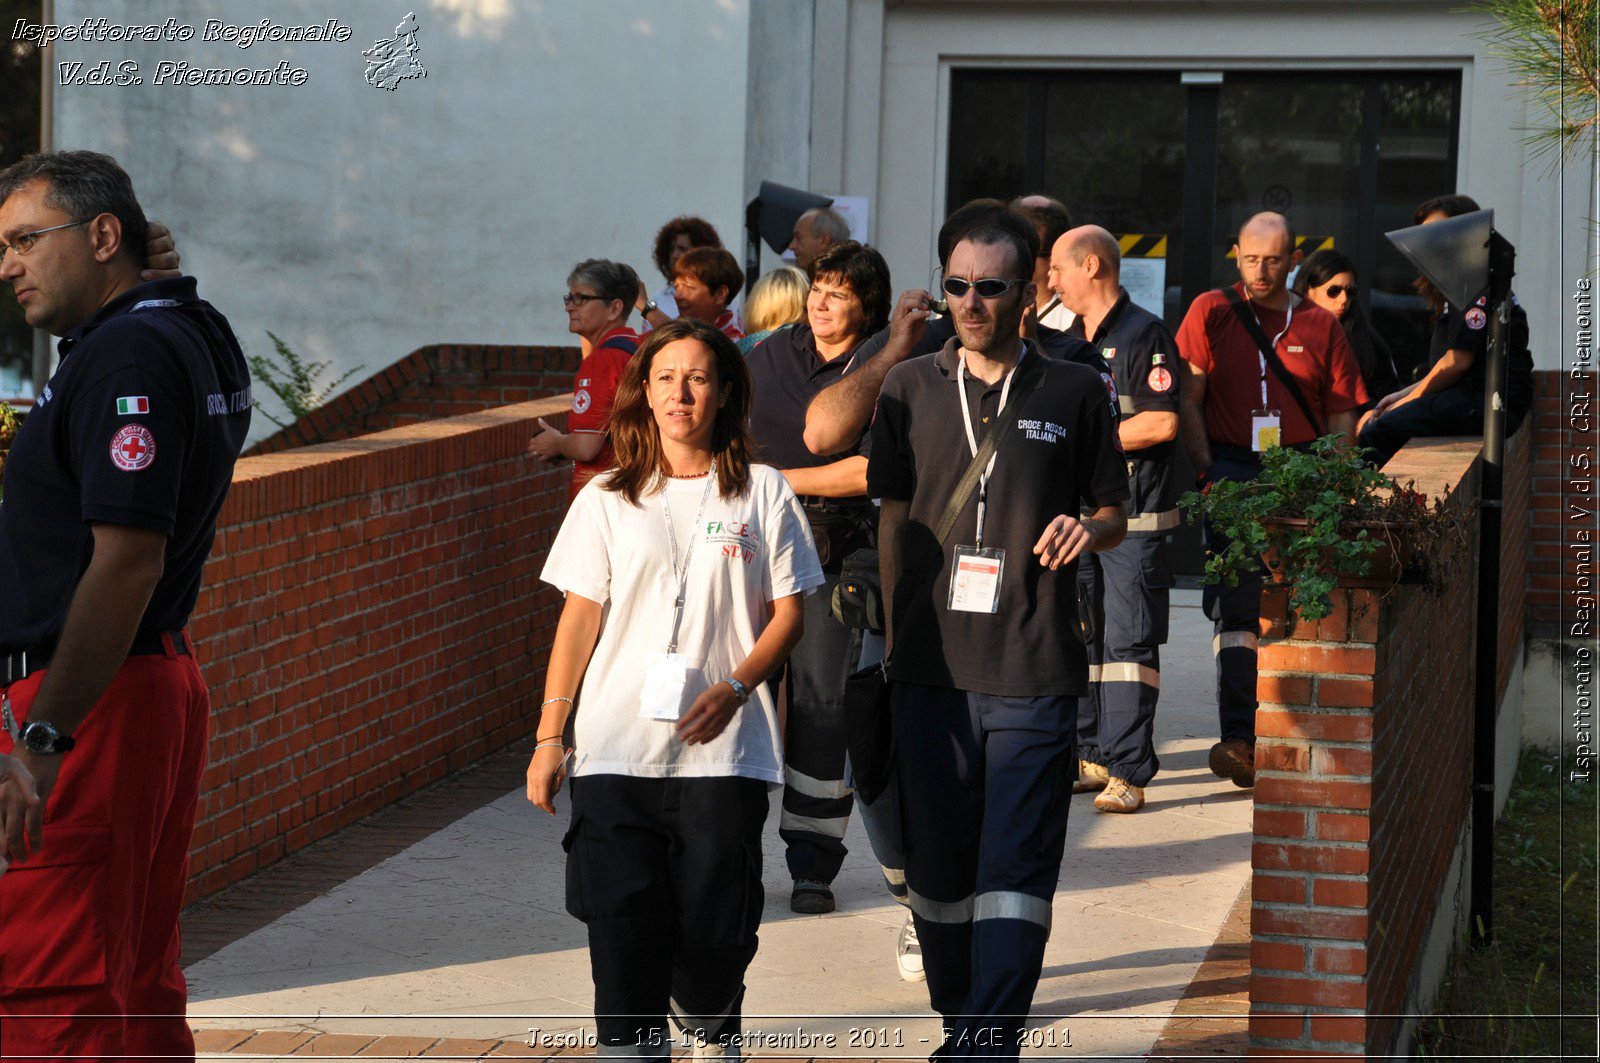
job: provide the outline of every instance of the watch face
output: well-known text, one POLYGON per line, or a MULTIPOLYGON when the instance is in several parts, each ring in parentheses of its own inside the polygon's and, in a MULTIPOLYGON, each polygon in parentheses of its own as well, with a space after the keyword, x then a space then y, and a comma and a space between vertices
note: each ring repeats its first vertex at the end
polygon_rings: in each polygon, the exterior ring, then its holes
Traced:
POLYGON ((58 738, 58 733, 54 727, 46 722, 39 721, 25 724, 19 734, 20 742, 32 752, 40 754, 49 754, 53 752, 58 738))

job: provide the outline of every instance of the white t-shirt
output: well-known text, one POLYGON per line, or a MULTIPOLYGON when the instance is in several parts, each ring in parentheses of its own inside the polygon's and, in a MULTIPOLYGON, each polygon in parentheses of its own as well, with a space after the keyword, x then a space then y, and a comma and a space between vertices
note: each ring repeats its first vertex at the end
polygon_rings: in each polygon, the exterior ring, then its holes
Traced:
POLYGON ((1064 332, 1070 328, 1078 316, 1059 302, 1058 298, 1052 298, 1049 303, 1047 312, 1038 318, 1038 323, 1043 326, 1064 332))
POLYGON ((748 656, 769 619, 769 602, 798 593, 810 593, 825 582, 806 518, 786 479, 770 466, 751 465, 750 491, 744 497, 725 501, 712 485, 698 529, 693 524, 707 485, 705 479, 669 480, 664 491, 642 496, 637 507, 600 486, 606 477, 596 477, 579 492, 552 546, 541 579, 605 606, 601 630, 575 705, 575 775, 610 774, 650 777, 742 776, 781 785, 783 778, 782 738, 767 684, 759 684, 722 734, 712 742, 690 746, 679 740, 673 722, 644 718, 639 711, 646 667, 668 650, 676 590, 662 499, 670 505, 680 567, 693 535, 676 651, 691 662, 680 712, 686 712, 698 695, 729 676, 748 656))

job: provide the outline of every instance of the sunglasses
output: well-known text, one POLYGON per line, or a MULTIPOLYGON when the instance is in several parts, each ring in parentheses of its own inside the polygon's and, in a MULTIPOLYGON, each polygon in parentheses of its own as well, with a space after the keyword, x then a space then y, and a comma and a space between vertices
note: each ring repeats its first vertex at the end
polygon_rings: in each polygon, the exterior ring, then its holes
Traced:
POLYGON ((959 299, 965 297, 968 291, 974 289, 982 299, 996 299, 1017 285, 1025 283, 1025 279, 1015 278, 1011 279, 985 278, 972 282, 956 277, 944 278, 942 285, 943 291, 953 298, 959 299))
POLYGON ((1356 285, 1349 285, 1343 286, 1330 284, 1324 289, 1325 293, 1328 298, 1337 299, 1342 295, 1347 293, 1354 299, 1357 295, 1358 290, 1356 285))

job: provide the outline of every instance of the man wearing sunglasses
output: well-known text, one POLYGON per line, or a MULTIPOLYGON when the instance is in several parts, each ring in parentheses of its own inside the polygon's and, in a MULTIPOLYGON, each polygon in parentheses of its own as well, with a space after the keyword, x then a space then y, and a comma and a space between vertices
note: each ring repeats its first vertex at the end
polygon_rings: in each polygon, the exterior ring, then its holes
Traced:
POLYGON ((220 509, 250 422, 250 376, 227 320, 199 298, 191 276, 140 283, 148 225, 127 174, 110 157, 86 151, 30 156, 0 173, 0 281, 9 282, 29 324, 61 337, 59 366, 20 430, 5 466, 5 505, 0 508, 0 581, 10 600, 0 615, 0 757, 0 829, 0 855, 11 863, 0 883, 0 1034, 6 1052, 21 1057, 193 1056, 177 937, 189 848, 205 757, 210 701, 185 632, 220 509))
POLYGON ((951 251, 943 285, 957 334, 939 352, 901 362, 888 372, 878 405, 868 470, 868 493, 882 501, 879 537, 882 585, 886 590, 896 778, 901 789, 908 897, 922 948, 931 1004, 943 1015, 947 1039, 940 1056, 1015 1058, 1043 959, 1062 854, 1075 758, 1076 699, 1086 693, 1088 669, 1079 626, 1076 562, 1082 552, 1108 550, 1123 538, 1128 481, 1101 378, 1087 367, 1050 358, 1018 334, 1023 314, 1033 303, 1037 234, 1014 214, 968 230, 951 251))
MULTIPOLYGON (((1177 334, 1178 348, 1189 370, 1180 381, 1180 434, 1201 488, 1220 480, 1252 480, 1261 473, 1261 452, 1276 446, 1304 447, 1323 435, 1338 434, 1352 443, 1357 411, 1368 399, 1355 356, 1340 324, 1331 313, 1294 296, 1287 288, 1287 277, 1300 258, 1292 228, 1284 216, 1269 212, 1255 215, 1242 226, 1234 248, 1240 284, 1200 295, 1191 305, 1177 334)), ((1202 594, 1206 615, 1213 620, 1220 738, 1209 753, 1211 772, 1241 787, 1253 787, 1258 635, 1262 586, 1259 572, 1233 586, 1207 586, 1202 594)), ((1227 544, 1207 525, 1204 529, 1208 557, 1227 549, 1227 544)))

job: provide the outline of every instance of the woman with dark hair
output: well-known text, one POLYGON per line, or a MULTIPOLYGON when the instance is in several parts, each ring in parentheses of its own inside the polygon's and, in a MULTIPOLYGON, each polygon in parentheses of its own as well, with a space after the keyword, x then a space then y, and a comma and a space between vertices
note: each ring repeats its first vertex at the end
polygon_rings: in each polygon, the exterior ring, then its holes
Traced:
POLYGON ((635 307, 640 313, 643 323, 641 331, 646 332, 680 316, 672 284, 677 261, 683 254, 696 248, 722 248, 723 244, 715 228, 705 219, 695 216, 678 216, 667 223, 656 233, 652 256, 657 268, 666 279, 667 285, 653 297, 649 296, 642 281, 639 285, 635 307))
POLYGON ((1301 297, 1333 314, 1338 318, 1353 349, 1363 381, 1370 396, 1383 396, 1399 388, 1399 378, 1389 346, 1373 329, 1357 296, 1357 270, 1354 262, 1340 251, 1325 247, 1311 254, 1301 265, 1293 289, 1301 297))
MULTIPOLYGON (((1430 367, 1422 380, 1384 395, 1359 423, 1357 445, 1372 450, 1372 461, 1383 467, 1412 437, 1447 435, 1477 436, 1482 432, 1488 316, 1485 294, 1464 310, 1451 307, 1433 284, 1420 277, 1412 283, 1436 314, 1430 348, 1430 367)), ((1505 430, 1508 437, 1517 430, 1532 404, 1532 364, 1527 316, 1512 294, 1507 349, 1505 405, 1505 430)), ((1454 194, 1431 198, 1420 205, 1414 215, 1416 225, 1432 224, 1481 209, 1471 197, 1454 194)))
POLYGON ((565 837, 567 910, 587 924, 600 1052, 666 1059, 671 1050, 666 1014, 691 1038, 696 1058, 737 1058, 744 973, 755 953, 762 904, 761 837, 770 789, 783 781, 781 737, 767 681, 801 637, 804 597, 823 581, 802 510, 780 473, 750 460, 750 376, 732 340, 705 323, 679 319, 654 331, 627 367, 610 421, 617 466, 581 490, 552 545, 542 577, 567 595, 550 654, 535 748, 527 773, 527 799, 550 814, 570 756, 572 823, 565 837))
POLYGON ((781 470, 804 506, 827 579, 820 593, 806 603, 806 636, 791 655, 787 676, 789 701, 785 755, 786 784, 780 826, 793 886, 791 909, 802 914, 821 914, 835 909, 831 886, 847 852, 843 840, 853 807, 853 796, 845 781, 845 722, 843 711, 844 682, 861 656, 861 631, 844 626, 831 614, 830 603, 845 557, 870 543, 877 513, 866 493, 867 433, 863 433, 836 454, 813 455, 803 440, 805 414, 810 398, 848 372, 858 346, 888 322, 891 276, 881 253, 852 240, 827 247, 812 263, 805 322, 782 328, 752 349, 746 359, 756 388, 751 423, 760 456, 781 470))

